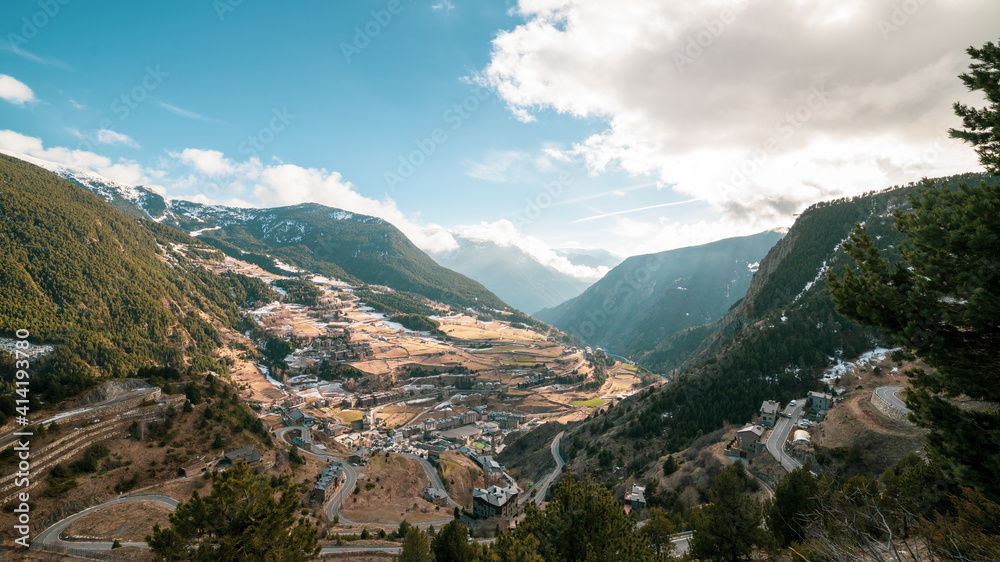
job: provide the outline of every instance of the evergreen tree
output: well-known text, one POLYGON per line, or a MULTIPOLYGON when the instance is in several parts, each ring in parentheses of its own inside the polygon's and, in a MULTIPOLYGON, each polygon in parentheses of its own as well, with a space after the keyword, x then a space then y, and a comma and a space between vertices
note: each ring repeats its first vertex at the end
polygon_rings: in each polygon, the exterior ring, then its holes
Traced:
MULTIPOLYGON (((863 226, 857 226, 845 248, 857 264, 857 271, 847 268, 841 277, 830 273, 828 281, 838 312, 858 322, 879 327, 890 339, 914 352, 936 370, 908 370, 912 388, 907 394, 906 403, 912 411, 911 420, 932 430, 927 439, 927 451, 963 482, 977 488, 992 499, 1000 498, 1000 482, 993 475, 1000 473, 1000 416, 996 409, 979 412, 961 410, 943 398, 965 395, 978 400, 1000 402, 1000 243, 1000 186, 984 182, 972 187, 962 184, 955 191, 928 181, 911 198, 912 212, 895 211, 895 223, 909 241, 899 249, 904 263, 891 263, 877 248, 863 226)), ((970 53, 984 62, 973 65, 973 73, 962 77, 971 88, 985 90, 992 105, 984 111, 955 106, 972 131, 952 133, 981 147, 982 165, 994 170, 1000 130, 997 126, 1000 82, 996 47, 989 43, 982 50, 970 49, 970 53)))
POLYGON ((971 46, 966 52, 976 61, 970 66, 971 72, 959 76, 970 91, 982 91, 991 105, 981 109, 973 108, 957 102, 954 105, 955 113, 962 118, 966 129, 962 130, 950 129, 951 137, 963 139, 975 146, 981 162, 992 175, 1000 175, 1000 137, 997 132, 1000 127, 1000 65, 1000 43, 995 44, 988 42, 980 49, 971 46))
POLYGON ((436 562, 471 562, 477 558, 477 548, 468 542, 469 531, 458 520, 454 519, 443 527, 430 543, 436 562))
POLYGON ((525 520, 512 531, 501 536, 496 542, 495 549, 501 560, 534 559, 535 554, 547 560, 562 561, 642 560, 648 558, 649 548, 634 530, 634 524, 624 512, 620 503, 614 500, 606 488, 590 480, 582 481, 574 479, 570 473, 560 481, 544 511, 539 510, 529 503, 525 520), (535 551, 530 550, 532 544, 538 542, 535 551))
POLYGON ((408 526, 406 532, 399 558, 397 560, 400 562, 433 562, 434 558, 431 552, 426 535, 416 527, 408 526))
POLYGON ((762 509, 760 501, 746 494, 748 481, 742 462, 736 462, 719 473, 709 493, 711 503, 692 514, 694 533, 690 543, 690 553, 699 559, 725 562, 749 559, 756 550, 769 545, 770 537, 762 528, 762 509))
POLYGON ((239 464, 225 472, 212 474, 212 490, 209 496, 202 498, 195 489, 189 501, 180 503, 169 517, 170 527, 162 529, 155 524, 152 535, 145 538, 157 560, 192 560, 215 561, 270 560, 304 561, 315 557, 320 551, 316 528, 304 519, 295 520, 298 497, 296 488, 287 477, 281 478, 277 490, 271 487, 265 475, 255 475, 245 464, 239 464))
POLYGON ((774 488, 774 498, 766 507, 766 514, 767 526, 781 546, 786 546, 793 541, 801 541, 807 522, 807 516, 812 513, 819 491, 819 482, 812 475, 807 467, 800 467, 784 477, 774 488))

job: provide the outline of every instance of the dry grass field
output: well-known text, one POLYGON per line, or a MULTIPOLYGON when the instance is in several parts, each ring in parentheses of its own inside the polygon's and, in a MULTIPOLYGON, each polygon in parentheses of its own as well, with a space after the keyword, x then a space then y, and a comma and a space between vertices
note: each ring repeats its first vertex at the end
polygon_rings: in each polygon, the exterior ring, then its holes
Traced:
POLYGON ((362 469, 365 478, 358 478, 358 493, 349 493, 341 511, 346 519, 361 522, 386 522, 399 521, 404 518, 411 522, 429 521, 448 518, 451 511, 446 508, 440 508, 422 498, 423 490, 431 484, 418 461, 392 454, 387 458, 383 455, 373 456, 362 469))
POLYGON ((484 487, 483 472, 473 461, 466 456, 456 451, 447 451, 440 456, 444 482, 449 495, 468 509, 472 509, 472 488, 477 487, 484 487))
POLYGON ((134 542, 143 541, 146 535, 151 534, 154 523, 164 527, 169 526, 168 517, 171 510, 165 506, 152 502, 138 501, 116 505, 112 505, 96 511, 72 523, 64 532, 65 536, 91 537, 106 540, 114 540, 134 542))

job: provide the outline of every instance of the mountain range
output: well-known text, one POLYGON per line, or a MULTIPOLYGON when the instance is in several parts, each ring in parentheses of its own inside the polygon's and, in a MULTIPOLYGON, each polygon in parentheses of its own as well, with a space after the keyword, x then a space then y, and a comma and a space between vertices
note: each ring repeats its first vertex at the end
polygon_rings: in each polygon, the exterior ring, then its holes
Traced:
POLYGON ((630 257, 577 297, 537 313, 536 317, 609 351, 640 360, 655 348, 661 340, 680 331, 709 323, 721 317, 747 290, 760 261, 772 246, 782 238, 784 232, 772 230, 751 236, 727 239, 700 246, 630 257))
MULTIPOLYGON (((572 276, 543 263, 514 244, 505 246, 491 241, 478 240, 457 236, 459 247, 451 251, 430 254, 438 263, 479 281, 506 302, 519 309, 530 313, 557 305, 578 295, 593 283, 593 279, 587 280, 572 276)), ((606 251, 570 250, 561 253, 572 265, 580 265, 595 269, 617 264, 621 260, 606 251)))
POLYGON ((477 281, 440 265, 418 248, 396 227, 381 219, 312 203, 263 209, 232 207, 165 198, 147 187, 124 185, 89 171, 76 169, 22 155, 14 156, 43 167, 101 197, 115 208, 130 216, 170 226, 197 238, 229 255, 248 261, 277 274, 290 275, 300 269, 353 283, 386 286, 398 291, 415 294, 441 303, 472 308, 485 312, 499 311, 514 315, 513 319, 527 321, 529 317, 517 311, 477 281))

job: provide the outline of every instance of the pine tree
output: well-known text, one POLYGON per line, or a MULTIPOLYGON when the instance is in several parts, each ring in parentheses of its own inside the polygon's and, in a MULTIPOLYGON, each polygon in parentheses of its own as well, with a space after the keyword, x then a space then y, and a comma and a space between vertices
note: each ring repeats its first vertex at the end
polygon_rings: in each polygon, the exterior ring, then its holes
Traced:
POLYGON ((158 560, 196 560, 213 561, 272 560, 305 561, 317 556, 320 550, 316 528, 303 518, 296 522, 295 513, 299 501, 295 485, 286 477, 281 479, 277 490, 271 487, 265 475, 255 475, 245 464, 239 464, 225 472, 212 474, 212 490, 209 496, 202 498, 195 489, 189 501, 180 503, 170 517, 170 527, 162 529, 154 524, 153 533, 145 539, 158 560))
POLYGON ((690 545, 690 553, 699 559, 724 562, 729 561, 747 560, 757 550, 769 545, 770 537, 762 528, 763 519, 760 501, 745 494, 747 490, 747 477, 742 462, 736 462, 719 473, 709 493, 711 503, 693 514, 691 518, 695 530, 690 545))
POLYGON ((426 535, 416 527, 408 526, 405 535, 400 555, 398 559, 399 562, 432 562, 434 558, 431 552, 426 535))
POLYGON ((955 102, 954 107, 955 113, 962 117, 966 129, 962 130, 950 129, 951 136, 969 142, 975 146, 981 162, 990 174, 1000 175, 1000 138, 997 133, 1000 123, 1000 54, 1000 43, 987 42, 980 50, 970 46, 967 52, 976 62, 971 65, 971 72, 960 75, 962 81, 970 91, 982 91, 990 103, 989 107, 978 109, 955 102))
MULTIPOLYGON (((911 420, 932 430, 927 439, 927 452, 963 482, 977 488, 990 498, 1000 499, 1000 482, 993 475, 1000 473, 1000 415, 995 409, 978 412, 961 410, 943 398, 965 395, 976 400, 1000 402, 1000 241, 1000 187, 983 182, 975 186, 961 185, 956 191, 927 181, 911 198, 912 212, 895 211, 895 223, 909 241, 899 250, 905 263, 892 264, 883 256, 863 227, 857 226, 845 248, 856 261, 858 270, 846 269, 841 277, 830 273, 828 281, 838 312, 856 321, 879 327, 884 335, 912 351, 936 370, 930 373, 918 368, 907 372, 912 385, 905 402, 912 411, 911 420)), ((983 62, 972 65, 972 74, 961 76, 970 88, 984 90, 992 106, 974 111, 958 103, 955 108, 972 130, 952 134, 978 145, 982 164, 996 173, 1000 131, 1000 50, 990 42, 982 49, 970 49, 969 53, 983 62)))

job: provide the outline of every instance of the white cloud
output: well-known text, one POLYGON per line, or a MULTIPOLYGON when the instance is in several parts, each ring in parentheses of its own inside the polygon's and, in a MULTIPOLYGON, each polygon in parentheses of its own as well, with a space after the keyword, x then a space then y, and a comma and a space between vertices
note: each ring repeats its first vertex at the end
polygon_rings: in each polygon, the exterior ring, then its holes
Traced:
POLYGON ((453 3, 449 0, 440 0, 432 5, 432 9, 437 10, 441 10, 447 13, 454 9, 453 3))
POLYGON ((790 222, 792 215, 813 202, 913 181, 924 175, 944 175, 978 169, 974 152, 960 143, 941 138, 945 129, 961 125, 950 109, 955 100, 983 104, 966 93, 956 75, 968 69, 965 47, 995 39, 1000 6, 968 0, 919 4, 916 12, 894 16, 895 0, 774 0, 770 2, 707 0, 698 3, 655 0, 520 0, 516 9, 526 22, 495 37, 490 63, 476 78, 495 89, 518 119, 530 120, 547 108, 580 119, 602 119, 607 127, 562 151, 564 156, 582 160, 595 175, 614 169, 652 177, 681 193, 708 202, 728 218, 760 228, 790 222), (894 22, 896 29, 886 32, 882 22, 894 22))
POLYGON ((439 225, 419 222, 419 217, 411 218, 398 209, 394 201, 389 198, 378 200, 363 196, 337 172, 282 163, 265 165, 255 158, 242 162, 234 162, 218 151, 189 148, 170 155, 178 161, 192 167, 197 173, 187 177, 176 185, 189 189, 203 188, 207 184, 219 185, 219 191, 204 189, 197 195, 183 197, 197 202, 230 204, 247 201, 238 199, 234 195, 248 194, 265 206, 282 206, 313 202, 383 219, 397 227, 417 246, 428 251, 447 251, 457 247, 454 237, 439 225), (233 198, 229 201, 221 200, 221 194, 233 198), (210 198, 206 193, 218 195, 210 198))
POLYGON ((235 167, 229 159, 227 159, 221 151, 187 148, 179 153, 168 153, 173 157, 184 163, 192 166, 199 172, 206 175, 213 176, 232 173, 235 167))
POLYGON ((489 241, 501 246, 516 246, 539 262, 565 274, 582 279, 595 281, 605 275, 609 269, 603 266, 597 268, 574 264, 567 258, 558 254, 549 245, 537 238, 521 234, 510 220, 503 219, 492 223, 484 222, 476 224, 461 226, 455 229, 456 233, 465 238, 475 241, 489 241))
POLYGON ((104 144, 114 145, 118 144, 138 148, 139 144, 133 139, 127 135, 122 133, 107 129, 102 129, 97 131, 96 136, 97 141, 104 144))
POLYGON ((164 178, 165 174, 160 170, 146 168, 134 161, 123 159, 113 162, 110 158, 88 151, 67 149, 63 147, 44 148, 42 140, 9 130, 0 130, 0 150, 17 155, 25 155, 76 170, 93 171, 114 181, 129 185, 143 185, 162 193, 164 188, 156 182, 164 178))
POLYGON ((8 75, 0 74, 0 98, 10 103, 17 105, 22 105, 27 102, 31 102, 36 100, 35 96, 30 87, 16 79, 8 75))

